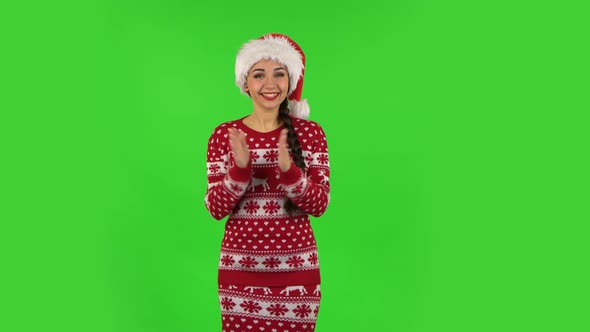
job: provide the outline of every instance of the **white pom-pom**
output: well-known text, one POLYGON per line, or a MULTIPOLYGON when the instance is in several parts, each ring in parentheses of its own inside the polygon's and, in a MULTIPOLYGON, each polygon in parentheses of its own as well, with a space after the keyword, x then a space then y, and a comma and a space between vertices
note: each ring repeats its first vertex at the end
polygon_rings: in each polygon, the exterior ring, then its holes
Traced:
POLYGON ((310 113, 310 109, 306 99, 300 101, 290 100, 289 102, 290 114, 295 117, 303 119, 308 119, 310 113))

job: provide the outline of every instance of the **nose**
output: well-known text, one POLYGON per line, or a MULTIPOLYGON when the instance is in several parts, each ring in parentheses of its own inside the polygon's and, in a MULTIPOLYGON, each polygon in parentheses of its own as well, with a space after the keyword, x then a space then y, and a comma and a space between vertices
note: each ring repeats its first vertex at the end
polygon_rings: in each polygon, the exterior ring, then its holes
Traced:
POLYGON ((273 75, 269 75, 265 77, 265 83, 268 84, 276 84, 277 80, 277 78, 273 75))

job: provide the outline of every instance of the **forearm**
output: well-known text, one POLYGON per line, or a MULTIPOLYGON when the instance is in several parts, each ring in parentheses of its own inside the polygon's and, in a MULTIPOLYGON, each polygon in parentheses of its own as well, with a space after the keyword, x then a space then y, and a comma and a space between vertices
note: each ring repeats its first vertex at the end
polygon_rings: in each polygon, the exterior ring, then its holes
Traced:
POLYGON ((224 176, 209 177, 209 183, 207 193, 205 197, 205 204, 209 212, 215 219, 220 220, 228 215, 235 207, 245 193, 251 181, 251 165, 243 168, 234 165, 224 176))
MULTIPOLYGON (((328 182, 322 183, 322 181, 315 181, 313 176, 306 177, 304 173, 296 166, 293 163, 290 168, 285 172, 281 172, 279 180, 282 188, 286 193, 287 198, 289 199, 303 211, 315 217, 319 217, 326 211, 330 197, 330 188, 328 182)), ((311 173, 317 173, 315 169, 311 173)))

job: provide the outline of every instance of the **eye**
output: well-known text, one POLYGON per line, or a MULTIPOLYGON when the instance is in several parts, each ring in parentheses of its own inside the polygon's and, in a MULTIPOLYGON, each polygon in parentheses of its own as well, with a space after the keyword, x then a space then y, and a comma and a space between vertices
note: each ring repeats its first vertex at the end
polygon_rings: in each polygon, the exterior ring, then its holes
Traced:
POLYGON ((252 77, 257 78, 261 78, 264 76, 261 74, 256 74, 252 77))
POLYGON ((285 73, 281 72, 278 73, 274 76, 277 77, 284 77, 285 75, 285 73))

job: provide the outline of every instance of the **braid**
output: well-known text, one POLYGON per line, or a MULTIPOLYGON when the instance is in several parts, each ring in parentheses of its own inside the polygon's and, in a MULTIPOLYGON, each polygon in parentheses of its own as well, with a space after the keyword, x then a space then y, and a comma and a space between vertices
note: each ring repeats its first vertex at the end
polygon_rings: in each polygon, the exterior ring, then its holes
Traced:
MULTIPOLYGON (((279 108, 279 119, 283 121, 285 125, 288 130, 287 139, 288 143, 295 165, 305 172, 305 161, 303 157, 302 152, 301 145, 298 139, 293 126, 291 122, 291 118, 289 117, 288 98, 286 98, 281 104, 279 108)), ((285 208, 289 214, 298 209, 296 205, 292 201, 286 200, 285 208)))

